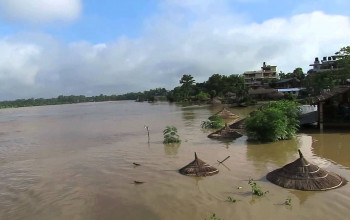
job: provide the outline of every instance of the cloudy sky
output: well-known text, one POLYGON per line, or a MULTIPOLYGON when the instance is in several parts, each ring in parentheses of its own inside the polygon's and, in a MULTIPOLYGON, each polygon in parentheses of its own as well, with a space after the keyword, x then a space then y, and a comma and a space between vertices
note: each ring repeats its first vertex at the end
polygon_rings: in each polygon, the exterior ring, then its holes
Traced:
POLYGON ((214 73, 225 74, 240 74, 247 70, 259 69, 263 62, 278 66, 278 71, 289 72, 300 66, 306 72, 316 56, 332 55, 342 47, 350 45, 350 1, 345 0, 168 0, 18 0, 0 0, 0 100, 36 97, 55 97, 59 95, 79 95, 120 94, 133 91, 142 91, 159 87, 171 89, 178 84, 182 74, 192 74, 197 82, 203 82, 214 73))

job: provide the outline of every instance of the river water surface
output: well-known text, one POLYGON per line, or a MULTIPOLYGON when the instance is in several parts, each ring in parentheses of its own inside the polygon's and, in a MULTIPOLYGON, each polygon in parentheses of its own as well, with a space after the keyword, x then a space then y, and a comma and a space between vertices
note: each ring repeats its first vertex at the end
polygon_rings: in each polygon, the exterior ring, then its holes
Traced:
MULTIPOLYGON (((0 110, 0 219, 78 219, 90 220, 95 219, 209 219, 212 213, 225 220, 232 219, 348 219, 350 214, 350 184, 334 190, 322 192, 308 192, 285 189, 268 182, 265 177, 267 173, 298 158, 297 149, 301 149, 307 159, 321 167, 339 174, 350 180, 350 132, 311 133, 300 134, 293 140, 264 144, 249 144, 244 136, 232 142, 224 142, 208 139, 209 132, 200 128, 200 123, 223 107, 191 106, 186 107, 165 103, 138 103, 126 101, 23 108, 0 110), (183 176, 176 171, 194 159, 194 151, 203 160, 219 169, 219 175, 203 178, 183 176), (176 126, 182 140, 181 144, 173 146, 163 145, 162 130, 168 125, 176 126), (248 181, 252 177, 262 189, 269 192, 263 197, 252 196, 248 181), (150 142, 147 141, 147 132, 143 125, 148 125, 150 129, 150 142), (291 198, 292 206, 282 205, 287 198, 291 198), (237 199, 236 204, 226 201, 228 196, 237 199), (216 162, 230 156, 222 166, 216 162), (134 180, 146 182, 142 184, 134 184, 134 180), (135 168, 133 161, 142 165, 135 168)), ((252 109, 246 108, 230 110, 243 117, 252 109)))

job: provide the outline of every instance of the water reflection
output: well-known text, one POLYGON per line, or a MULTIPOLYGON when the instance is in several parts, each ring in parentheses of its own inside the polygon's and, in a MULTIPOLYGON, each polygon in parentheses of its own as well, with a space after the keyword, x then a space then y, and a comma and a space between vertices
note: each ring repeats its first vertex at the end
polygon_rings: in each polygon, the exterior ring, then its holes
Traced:
POLYGON ((191 108, 184 108, 182 112, 182 117, 186 124, 186 125, 188 124, 192 124, 195 119, 195 113, 193 109, 191 108))
POLYGON ((298 146, 298 139, 291 139, 293 140, 278 141, 278 142, 259 144, 248 143, 247 146, 247 153, 246 151, 247 160, 252 161, 254 165, 258 168, 264 165, 267 169, 267 163, 272 163, 279 167, 284 165, 296 159, 295 155, 297 154, 298 146))
POLYGON ((171 144, 164 144, 164 150, 166 155, 171 156, 176 156, 178 153, 179 148, 181 144, 179 143, 175 143, 171 144))
POLYGON ((321 134, 312 134, 313 142, 313 152, 316 156, 320 157, 325 158, 332 161, 333 162, 340 164, 348 169, 350 168, 350 159, 349 161, 350 150, 349 146, 350 140, 350 136, 349 134, 341 133, 325 133, 321 134))
MULTIPOLYGON (((153 219, 158 220, 156 219, 161 219, 154 211, 148 208, 142 204, 132 204, 132 205, 125 201, 121 201, 121 200, 110 195, 102 194, 98 194, 94 196, 94 204, 92 205, 93 209, 91 209, 89 214, 94 216, 93 219, 153 219)), ((87 217, 89 216, 84 216, 87 217)), ((87 219, 89 218, 84 218, 87 219)))
POLYGON ((292 190, 291 189, 290 193, 297 197, 299 201, 299 204, 302 205, 310 198, 314 196, 317 193, 321 193, 323 192, 308 191, 292 190))

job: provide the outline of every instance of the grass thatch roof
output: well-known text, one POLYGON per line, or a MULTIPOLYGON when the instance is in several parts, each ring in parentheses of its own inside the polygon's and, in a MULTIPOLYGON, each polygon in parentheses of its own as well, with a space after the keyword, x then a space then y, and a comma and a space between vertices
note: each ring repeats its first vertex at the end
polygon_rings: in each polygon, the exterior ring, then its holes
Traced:
POLYGON ((240 117, 236 115, 230 111, 225 108, 222 109, 222 110, 215 114, 223 118, 224 119, 236 119, 240 117))
POLYGON ((201 160, 197 158, 196 152, 195 155, 195 160, 190 163, 184 167, 179 170, 180 173, 184 175, 193 176, 203 177, 204 176, 209 176, 217 174, 220 171, 201 160))
POLYGON ((245 119, 240 119, 242 120, 239 120, 228 126, 232 129, 241 129, 241 130, 245 129, 245 119))
POLYGON ((209 103, 212 104, 222 104, 222 101, 217 97, 213 97, 215 98, 211 99, 209 103))
POLYGON ((275 170, 267 174, 266 178, 273 183, 282 187, 287 188, 303 190, 312 191, 316 191, 333 189, 342 186, 346 184, 347 180, 340 176, 334 173, 325 170, 317 166, 310 163, 304 158, 302 154, 299 149, 300 158, 291 163, 288 164, 281 168, 275 170))
POLYGON ((240 137, 244 135, 240 134, 242 133, 236 130, 238 129, 233 129, 226 125, 225 127, 215 132, 208 135, 209 138, 220 139, 235 139, 240 137))

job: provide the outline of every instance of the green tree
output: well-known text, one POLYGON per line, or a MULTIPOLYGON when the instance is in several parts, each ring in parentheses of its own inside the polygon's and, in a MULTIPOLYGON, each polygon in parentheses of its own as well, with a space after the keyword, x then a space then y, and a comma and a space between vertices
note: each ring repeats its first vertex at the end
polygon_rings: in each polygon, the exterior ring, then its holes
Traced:
POLYGON ((341 68, 337 70, 336 69, 335 74, 340 81, 341 84, 345 84, 347 79, 349 79, 350 77, 350 46, 347 46, 342 48, 337 52, 334 54, 340 58, 337 62, 337 66, 341 68))
POLYGON ((305 79, 302 84, 307 90, 309 94, 314 95, 319 95, 323 90, 324 89, 330 89, 334 87, 335 85, 335 78, 336 76, 333 71, 320 71, 322 72, 313 73, 308 75, 305 79))
POLYGON ((219 74, 213 74, 213 75, 209 77, 208 81, 205 82, 207 90, 210 91, 211 97, 212 98, 215 96, 221 96, 225 95, 223 93, 224 83, 223 76, 219 74), (214 91, 216 92, 213 92, 214 91))
POLYGON ((278 73, 279 79, 284 79, 288 78, 284 72, 280 71, 279 75, 278 73))
POLYGON ((249 140, 266 141, 274 141, 288 139, 292 138, 296 133, 298 129, 299 123, 298 116, 299 112, 298 103, 291 101, 280 101, 276 102, 272 102, 263 107, 262 109, 254 111, 251 116, 246 118, 246 128, 249 140))
POLYGON ((196 95, 196 99, 198 99, 200 101, 204 101, 208 99, 209 99, 210 95, 209 94, 202 91, 201 91, 196 95))
POLYGON ((279 77, 281 79, 296 78, 300 80, 303 80, 305 77, 306 76, 303 71, 302 68, 298 67, 299 68, 294 69, 292 73, 287 73, 287 74, 281 71, 280 70, 279 77))
POLYGON ((305 75, 302 69, 302 68, 299 67, 295 69, 290 76, 292 76, 289 78, 296 78, 300 80, 303 80, 305 77, 305 75))
POLYGON ((300 110, 299 106, 300 104, 295 101, 293 101, 281 100, 283 101, 271 102, 266 106, 269 108, 276 108, 280 110, 287 116, 287 120, 286 137, 288 139, 292 138, 296 133, 299 127, 299 120, 300 110))
POLYGON ((238 99, 240 99, 247 95, 247 88, 245 84, 245 80, 243 75, 239 75, 233 74, 227 78, 228 84, 228 88, 227 88, 225 93, 227 92, 231 92, 235 93, 238 99))
POLYGON ((181 79, 180 80, 181 88, 183 92, 184 99, 188 99, 188 98, 190 94, 193 90, 193 85, 195 81, 191 75, 185 75, 187 74, 183 75, 181 79))

